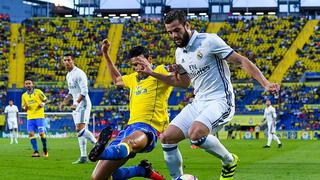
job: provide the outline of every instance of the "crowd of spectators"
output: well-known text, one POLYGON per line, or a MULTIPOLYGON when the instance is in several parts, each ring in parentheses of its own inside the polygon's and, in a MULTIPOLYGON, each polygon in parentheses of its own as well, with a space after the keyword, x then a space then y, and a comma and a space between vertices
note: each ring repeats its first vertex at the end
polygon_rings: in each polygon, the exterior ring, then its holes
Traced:
POLYGON ((7 93, 6 92, 7 88, 8 76, 9 63, 10 47, 10 34, 11 36, 10 27, 10 18, 8 14, 0 14, 0 108, 0 112, 4 109, 6 100, 7 93))
MULTIPOLYGON (((267 78, 270 76, 274 69, 280 61, 299 33, 301 29, 305 24, 307 20, 303 18, 291 17, 269 17, 265 16, 256 19, 254 18, 229 18, 225 26, 224 25, 218 33, 235 51, 247 57, 256 64, 267 78)), ((242 81, 252 81, 246 73, 240 69, 240 67, 231 66, 232 71, 235 81, 241 82, 242 81)))
POLYGON ((309 38, 309 39, 302 49, 298 49, 296 53, 297 53, 298 59, 295 63, 288 71, 284 79, 284 81, 289 82, 297 82, 303 80, 301 79, 305 72, 309 71, 314 72, 320 72, 320 23, 315 27, 313 35, 309 38))
POLYGON ((110 25, 109 21, 105 19, 87 19, 83 18, 71 19, 41 19, 29 19, 24 21, 25 35, 25 43, 26 71, 25 76, 31 78, 35 81, 61 81, 65 79, 66 72, 65 72, 62 60, 64 54, 70 53, 75 56, 76 65, 86 72, 89 79, 90 86, 92 86, 97 75, 101 59, 100 43, 91 43, 94 42, 100 42, 107 36, 110 25))
MULTIPOLYGON (((128 57, 128 50, 135 46, 143 46, 149 49, 154 60, 154 64, 170 64, 174 63, 174 56, 175 48, 174 41, 170 40, 169 35, 165 32, 165 28, 163 24, 160 19, 144 19, 138 20, 134 19, 130 19, 125 22, 120 46, 117 57, 117 65, 120 69, 123 74, 133 73, 128 57)), ((208 22, 200 19, 195 18, 189 20, 192 27, 196 30, 200 32, 205 32, 208 22)))

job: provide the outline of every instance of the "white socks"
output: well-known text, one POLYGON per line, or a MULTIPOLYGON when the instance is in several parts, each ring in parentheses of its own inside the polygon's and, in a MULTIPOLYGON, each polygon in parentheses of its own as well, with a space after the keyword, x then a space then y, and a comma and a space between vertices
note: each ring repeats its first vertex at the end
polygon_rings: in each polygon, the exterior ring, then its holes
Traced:
POLYGON ((78 132, 78 137, 84 137, 89 140, 92 144, 95 144, 97 141, 93 134, 88 130, 88 129, 84 128, 78 132))
POLYGON ((82 136, 83 137, 78 137, 79 147, 80 147, 81 157, 87 157, 87 151, 86 147, 87 143, 87 139, 86 138, 82 136))
POLYGON ((162 144, 162 145, 164 156, 165 162, 166 160, 167 168, 168 168, 170 172, 170 176, 174 179, 173 180, 177 178, 183 174, 182 164, 183 162, 181 154, 177 146, 177 144, 162 144))
MULTIPOLYGON (((203 144, 197 145, 209 153, 217 157, 221 160, 223 164, 229 164, 233 163, 234 159, 232 155, 221 143, 217 137, 216 137, 211 134, 210 133, 202 143, 203 144)), ((193 140, 192 143, 194 143, 193 140)))

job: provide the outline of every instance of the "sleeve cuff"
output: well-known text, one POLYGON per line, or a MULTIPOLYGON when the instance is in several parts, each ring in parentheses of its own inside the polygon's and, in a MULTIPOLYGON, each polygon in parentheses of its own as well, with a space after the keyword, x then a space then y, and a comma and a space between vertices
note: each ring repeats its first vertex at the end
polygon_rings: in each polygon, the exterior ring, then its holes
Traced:
POLYGON ((233 50, 227 54, 223 59, 227 59, 232 53, 233 55, 234 50, 233 50))

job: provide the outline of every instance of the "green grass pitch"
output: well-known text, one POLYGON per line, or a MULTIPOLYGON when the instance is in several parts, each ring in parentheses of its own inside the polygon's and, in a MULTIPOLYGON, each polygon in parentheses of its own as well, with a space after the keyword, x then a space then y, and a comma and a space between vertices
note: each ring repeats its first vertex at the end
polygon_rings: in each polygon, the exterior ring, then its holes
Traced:
MULTIPOLYGON (((320 180, 320 141, 283 140, 284 145, 282 149, 277 149, 274 141, 271 149, 261 149, 266 140, 224 140, 223 142, 228 149, 236 154, 240 157, 240 163, 235 176, 235 180, 320 180)), ((76 138, 56 139, 48 139, 49 154, 49 158, 30 158, 32 151, 28 139, 19 139, 19 144, 9 145, 9 139, 0 138, 0 180, 14 180, 18 179, 31 180, 49 180, 53 179, 57 180, 68 179, 72 180, 89 179, 95 164, 91 163, 82 165, 73 165, 70 163, 77 159, 79 155, 78 142, 76 138)), ((218 159, 204 152, 200 149, 192 150, 189 146, 189 142, 185 141, 180 144, 180 148, 184 159, 184 172, 195 175, 201 180, 215 180, 219 179, 221 164, 218 159)), ((140 154, 134 159, 129 161, 126 165, 133 165, 139 163, 139 161, 145 158, 152 162, 155 169, 161 172, 166 178, 170 180, 168 171, 166 168, 161 149, 158 143, 158 147, 151 153, 145 154, 140 154)), ((37 145, 41 145, 39 139, 37 145)))

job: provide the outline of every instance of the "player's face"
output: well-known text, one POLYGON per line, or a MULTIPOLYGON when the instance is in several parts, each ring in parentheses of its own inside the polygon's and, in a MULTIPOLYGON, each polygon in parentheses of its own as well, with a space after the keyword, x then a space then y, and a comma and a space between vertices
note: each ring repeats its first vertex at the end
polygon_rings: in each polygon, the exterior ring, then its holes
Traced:
POLYGON ((134 62, 136 59, 136 57, 134 57, 130 59, 132 63, 131 63, 133 68, 134 68, 135 71, 137 72, 137 71, 142 69, 142 65, 135 63, 134 62))
POLYGON ((266 103, 267 106, 270 106, 271 105, 271 101, 269 100, 267 100, 266 103))
POLYGON ((32 90, 33 86, 33 82, 29 80, 25 81, 25 88, 28 90, 32 90))
POLYGON ((13 105, 13 101, 11 99, 9 102, 10 107, 11 106, 13 105))
POLYGON ((168 24, 165 24, 166 31, 169 33, 171 39, 173 40, 177 47, 183 47, 187 46, 187 45, 189 41, 190 37, 188 33, 189 27, 188 23, 186 22, 182 24, 178 21, 180 20, 174 20, 174 21, 168 24))
POLYGON ((74 62, 71 56, 65 56, 64 59, 64 64, 67 69, 68 70, 72 70, 74 66, 74 62))

